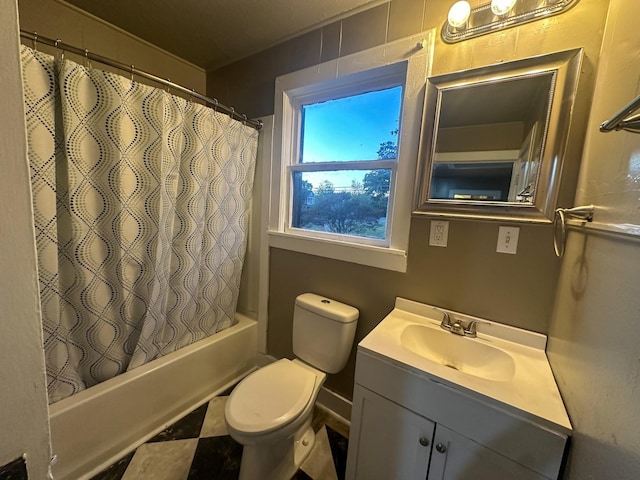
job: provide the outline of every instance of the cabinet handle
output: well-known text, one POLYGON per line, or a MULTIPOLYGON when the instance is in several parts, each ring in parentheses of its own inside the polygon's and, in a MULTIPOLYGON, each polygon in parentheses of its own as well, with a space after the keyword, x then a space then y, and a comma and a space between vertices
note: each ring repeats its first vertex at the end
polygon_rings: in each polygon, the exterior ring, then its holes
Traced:
POLYGON ((438 443, 436 446, 436 450, 440 453, 444 453, 447 451, 447 447, 443 444, 442 443, 438 443))
POLYGON ((429 446, 429 441, 426 437, 422 437, 419 439, 419 443, 423 446, 429 446))

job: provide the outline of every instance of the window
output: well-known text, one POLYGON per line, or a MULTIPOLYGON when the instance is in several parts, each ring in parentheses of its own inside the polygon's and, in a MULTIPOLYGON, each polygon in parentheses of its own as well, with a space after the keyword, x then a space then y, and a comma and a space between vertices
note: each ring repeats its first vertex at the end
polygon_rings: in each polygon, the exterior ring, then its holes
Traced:
POLYGON ((426 76, 429 49, 416 49, 417 40, 409 39, 389 45, 411 45, 414 52, 407 60, 406 49, 396 48, 401 55, 394 59, 387 47, 380 47, 277 78, 276 84, 276 102, 271 187, 270 246, 401 271, 406 271, 406 253, 413 192, 422 101, 420 97, 426 76), (349 73, 335 74, 341 70, 349 73))
POLYGON ((338 237, 359 237, 355 241, 388 245, 389 232, 388 213, 390 188, 397 172, 397 138, 399 131, 400 107, 402 95, 402 85, 397 85, 390 88, 348 96, 342 98, 302 105, 300 110, 301 120, 298 161, 289 166, 292 183, 292 195, 290 228, 320 232, 338 237))

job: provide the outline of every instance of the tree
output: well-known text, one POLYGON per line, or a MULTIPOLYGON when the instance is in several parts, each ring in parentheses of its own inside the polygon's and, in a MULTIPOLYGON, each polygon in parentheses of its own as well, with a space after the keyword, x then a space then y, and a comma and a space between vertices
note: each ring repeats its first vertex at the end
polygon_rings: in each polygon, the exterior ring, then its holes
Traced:
POLYGON ((325 180, 320 183, 316 190, 316 194, 319 195, 334 193, 334 186, 330 181, 326 180, 325 180))
MULTIPOLYGON (((387 141, 381 143, 377 152, 377 159, 395 159, 397 156, 397 142, 391 141, 387 141)), ((400 130, 396 129, 390 132, 391 135, 398 135, 399 131, 400 130)))
POLYGON ((302 220, 303 211, 308 202, 309 197, 312 195, 313 186, 310 182, 303 180, 301 174, 296 174, 293 176, 294 186, 293 192, 292 219, 293 225, 299 225, 302 220))
POLYGON ((376 199, 388 196, 390 185, 390 181, 391 171, 387 169, 383 169, 379 170, 374 170, 364 175, 363 186, 365 192, 372 197, 376 199))
POLYGON ((303 215, 303 221, 305 225, 313 224, 322 226, 326 231, 343 234, 366 234, 367 230, 378 225, 378 210, 374 204, 373 199, 366 193, 338 192, 326 189, 322 191, 318 187, 314 198, 314 202, 303 215))
POLYGON ((395 159, 397 155, 397 143, 390 141, 385 142, 381 143, 377 152, 378 159, 395 159))

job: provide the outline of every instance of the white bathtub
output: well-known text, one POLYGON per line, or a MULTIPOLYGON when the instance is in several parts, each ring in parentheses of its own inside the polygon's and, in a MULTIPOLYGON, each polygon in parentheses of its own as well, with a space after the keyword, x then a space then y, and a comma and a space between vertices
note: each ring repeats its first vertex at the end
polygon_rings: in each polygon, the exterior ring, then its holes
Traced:
POLYGON ((187 413, 235 383, 255 368, 257 347, 257 323, 247 317, 237 313, 238 324, 201 341, 60 401, 50 406, 50 421, 53 453, 58 457, 52 471, 56 480, 79 480, 91 477, 187 413))

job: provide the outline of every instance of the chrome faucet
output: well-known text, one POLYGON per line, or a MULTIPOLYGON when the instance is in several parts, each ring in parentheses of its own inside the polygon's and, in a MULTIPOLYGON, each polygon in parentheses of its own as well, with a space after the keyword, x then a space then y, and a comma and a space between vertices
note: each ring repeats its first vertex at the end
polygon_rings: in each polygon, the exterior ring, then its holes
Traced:
POLYGON ((477 325, 482 324, 491 325, 491 323, 483 320, 472 320, 466 325, 456 318, 453 322, 450 315, 447 311, 438 310, 443 314, 443 318, 440 324, 440 327, 454 334, 461 336, 467 336, 473 338, 477 337, 477 325))

